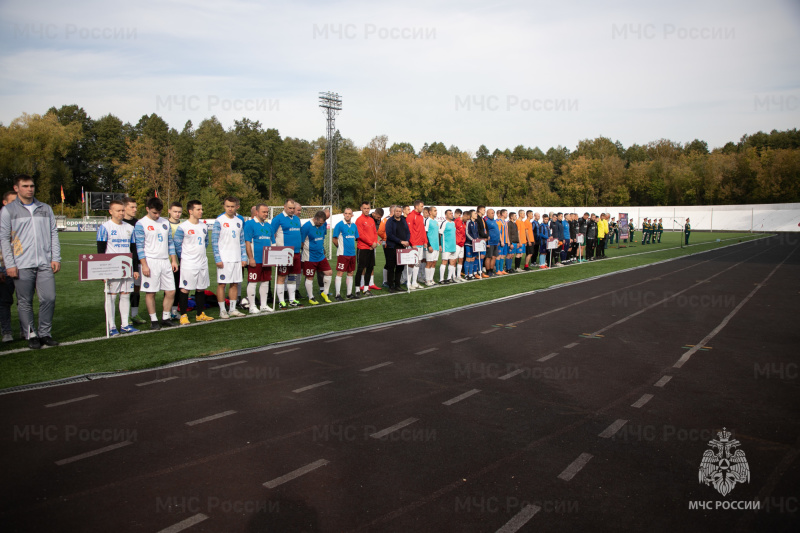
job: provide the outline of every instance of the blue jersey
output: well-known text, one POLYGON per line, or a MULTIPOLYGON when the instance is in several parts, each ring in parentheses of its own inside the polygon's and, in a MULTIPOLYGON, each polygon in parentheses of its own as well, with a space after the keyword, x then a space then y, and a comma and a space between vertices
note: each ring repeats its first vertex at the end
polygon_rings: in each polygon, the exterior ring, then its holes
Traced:
POLYGON ((500 230, 497 224, 497 219, 492 219, 486 218, 485 223, 488 234, 488 245, 493 246, 500 245, 500 230))
POLYGON ((244 239, 246 243, 250 242, 252 247, 254 260, 257 264, 261 264, 263 260, 263 248, 271 246, 272 242, 272 228, 270 224, 266 222, 261 223, 254 219, 245 222, 244 229, 244 239))
POLYGON ((302 245, 302 253, 301 260, 305 262, 317 262, 325 259, 325 250, 324 246, 327 229, 327 225, 315 226, 312 221, 307 221, 302 227, 301 231, 302 245))
POLYGON ((547 240, 550 238, 550 229, 549 225, 544 223, 540 223, 538 230, 538 235, 540 243, 540 253, 546 253, 543 247, 546 247, 547 240))
POLYGON ((431 218, 427 218, 425 221, 425 225, 426 235, 428 240, 428 244, 431 246, 433 250, 439 250, 439 232, 438 227, 435 221, 431 218))
POLYGON ((274 242, 275 246, 285 246, 293 248, 295 254, 301 253, 301 225, 299 217, 295 216, 288 216, 282 212, 274 217, 271 224, 274 242))
POLYGON ((357 226, 353 223, 347 224, 343 219, 334 228, 332 236, 338 239, 337 256, 356 256, 356 240, 358 236, 357 226))
POLYGON ((455 253, 457 249, 456 240, 456 227, 454 221, 445 220, 441 223, 439 231, 442 236, 442 251, 446 253, 455 253))

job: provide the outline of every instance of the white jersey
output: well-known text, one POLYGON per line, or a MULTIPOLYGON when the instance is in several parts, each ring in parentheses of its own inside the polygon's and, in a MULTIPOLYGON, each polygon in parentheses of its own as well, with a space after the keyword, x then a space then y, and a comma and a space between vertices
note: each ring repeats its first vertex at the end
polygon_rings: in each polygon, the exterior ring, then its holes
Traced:
POLYGON ((148 216, 138 220, 134 229, 134 233, 139 259, 169 259, 169 256, 175 254, 170 227, 168 220, 162 217, 155 221, 148 216))
POLYGON ((134 231, 134 227, 126 222, 119 224, 114 223, 112 220, 108 220, 98 227, 96 240, 99 242, 107 242, 105 254, 131 253, 131 249, 130 245, 135 242, 133 235, 134 231))
POLYGON ((194 224, 187 220, 179 225, 175 233, 174 239, 176 251, 180 258, 181 262, 180 264, 182 269, 193 270, 203 269, 208 267, 208 261, 206 252, 208 244, 208 232, 206 224, 202 222, 194 224))
POLYGON ((238 217, 230 218, 224 213, 215 220, 213 229, 212 242, 212 246, 215 262, 239 262, 247 260, 243 231, 243 222, 238 217))

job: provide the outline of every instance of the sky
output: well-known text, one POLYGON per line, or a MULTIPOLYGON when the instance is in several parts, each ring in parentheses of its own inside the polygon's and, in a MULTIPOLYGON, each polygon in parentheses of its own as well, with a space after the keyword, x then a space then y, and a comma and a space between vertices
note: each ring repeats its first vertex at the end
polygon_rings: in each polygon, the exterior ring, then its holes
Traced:
POLYGON ((332 1, 147 0, 127 1, 0 0, 0 122, 6 125, 24 113, 45 113, 51 106, 78 104, 94 119, 110 113, 134 124, 144 115, 156 113, 179 132, 190 119, 195 127, 204 119, 215 115, 226 128, 245 117, 280 131, 280 135, 312 140, 325 135, 326 120, 318 101, 320 91, 341 94, 343 108, 335 123, 342 135, 362 147, 377 135, 386 135, 390 143, 409 142, 418 150, 426 143, 440 142, 474 153, 482 143, 490 149, 563 146, 574 149, 580 140, 605 136, 626 146, 665 138, 683 144, 699 138, 713 148, 756 132, 800 127, 800 0, 631 2, 627 1, 407 1, 402 2, 332 1))

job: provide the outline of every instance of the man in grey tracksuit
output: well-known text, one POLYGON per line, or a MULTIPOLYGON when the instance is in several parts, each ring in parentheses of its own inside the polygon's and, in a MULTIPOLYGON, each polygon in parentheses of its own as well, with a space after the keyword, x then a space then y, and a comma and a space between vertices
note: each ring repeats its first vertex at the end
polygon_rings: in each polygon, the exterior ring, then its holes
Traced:
POLYGON ((59 344, 50 336, 55 303, 55 281, 54 274, 60 270, 60 247, 54 214, 50 206, 39 201, 34 196, 35 188, 32 177, 18 174, 15 178, 14 190, 18 194, 17 199, 5 206, 0 213, 0 242, 7 276, 14 279, 17 295, 17 303, 21 329, 28 339, 30 348, 37 349, 44 345, 55 346, 59 344), (40 305, 38 329, 34 327, 33 302, 34 291, 38 293, 40 305))

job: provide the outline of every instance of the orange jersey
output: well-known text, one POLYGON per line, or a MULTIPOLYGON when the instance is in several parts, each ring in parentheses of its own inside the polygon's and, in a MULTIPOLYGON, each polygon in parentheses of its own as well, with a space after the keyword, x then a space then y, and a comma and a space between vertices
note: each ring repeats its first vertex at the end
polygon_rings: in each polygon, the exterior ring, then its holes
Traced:
POLYGON ((525 231, 526 239, 528 243, 535 243, 535 238, 533 232, 533 227, 530 219, 526 219, 524 222, 525 226, 525 231))
POLYGON ((385 230, 387 220, 392 217, 385 217, 381 222, 379 227, 377 231, 377 234, 380 239, 381 240, 385 242, 386 240, 386 228, 385 230))
POLYGON ((518 230, 518 234, 519 242, 522 244, 529 242, 527 238, 526 227, 524 220, 518 218, 515 222, 518 230))

